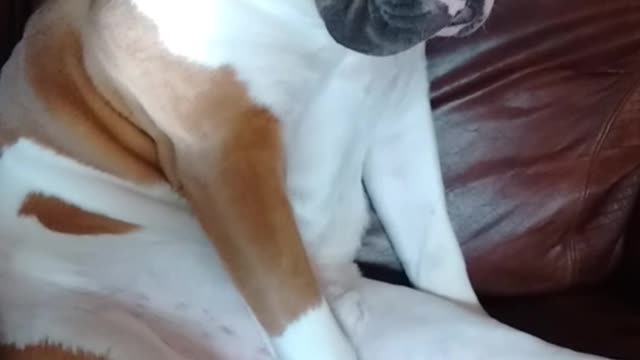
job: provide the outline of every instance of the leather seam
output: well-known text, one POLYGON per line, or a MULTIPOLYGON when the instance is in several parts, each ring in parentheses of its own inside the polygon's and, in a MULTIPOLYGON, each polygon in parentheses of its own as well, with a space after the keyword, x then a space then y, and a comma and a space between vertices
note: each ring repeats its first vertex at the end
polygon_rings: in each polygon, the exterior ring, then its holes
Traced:
MULTIPOLYGON (((578 224, 585 211, 587 202, 591 195, 591 184, 596 161, 609 135, 612 128, 631 99, 640 96, 640 74, 636 74, 630 84, 628 89, 617 105, 610 114, 598 133, 598 137, 591 153, 587 170, 586 176, 580 198, 580 202, 569 229, 575 233, 578 224)), ((568 266, 568 282, 573 283, 578 276, 581 270, 578 265, 577 256, 577 247, 576 238, 572 237, 568 243, 568 250, 567 254, 568 266)), ((563 239, 570 231, 566 231, 560 238, 560 244, 564 243, 563 239)))

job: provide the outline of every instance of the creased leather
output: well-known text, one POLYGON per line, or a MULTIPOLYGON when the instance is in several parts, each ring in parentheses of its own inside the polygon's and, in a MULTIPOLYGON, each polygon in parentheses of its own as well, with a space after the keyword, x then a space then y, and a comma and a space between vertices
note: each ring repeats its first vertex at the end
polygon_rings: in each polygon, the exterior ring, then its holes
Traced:
POLYGON ((595 283, 607 276, 619 261, 624 230, 640 186, 640 0, 539 0, 533 1, 511 0, 497 2, 495 11, 484 29, 467 38, 436 40, 428 45, 436 123, 451 216, 467 257, 473 282, 480 293, 496 295, 533 294, 595 283))

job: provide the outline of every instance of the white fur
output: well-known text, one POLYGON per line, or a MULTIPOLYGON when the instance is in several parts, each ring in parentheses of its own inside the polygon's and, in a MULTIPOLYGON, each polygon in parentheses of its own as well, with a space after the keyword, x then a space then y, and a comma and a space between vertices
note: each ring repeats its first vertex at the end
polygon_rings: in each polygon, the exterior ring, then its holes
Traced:
POLYGON ((166 187, 151 189, 130 184, 60 156, 29 141, 23 140, 4 151, 0 163, 0 188, 3 199, 0 209, 0 287, 11 291, 0 292, 0 311, 2 340, 24 345, 48 339, 99 353, 108 352, 113 360, 210 359, 214 353, 225 359, 270 359, 268 348, 240 296, 231 284, 210 244, 182 200, 166 187), (50 232, 31 217, 15 217, 25 196, 32 192, 54 196, 87 210, 115 218, 144 224, 140 230, 125 235, 75 236, 50 232))
MULTIPOLYGON (((374 144, 369 152, 365 169, 364 178, 374 205, 396 251, 410 279, 419 288, 477 307, 478 301, 468 279, 463 258, 447 212, 435 135, 428 98, 408 96, 405 100, 398 100, 398 107, 404 109, 395 120, 385 123, 374 136, 374 144)), ((426 84, 421 80, 427 76, 424 70, 414 69, 414 78, 407 77, 404 81, 415 84, 411 87, 412 93, 429 93, 426 84)))
POLYGON ((321 305, 308 311, 301 317, 292 323, 281 336, 274 339, 273 343, 280 360, 295 360, 299 359, 312 360, 339 359, 356 359, 356 354, 350 342, 344 337, 327 304, 323 302, 321 305))

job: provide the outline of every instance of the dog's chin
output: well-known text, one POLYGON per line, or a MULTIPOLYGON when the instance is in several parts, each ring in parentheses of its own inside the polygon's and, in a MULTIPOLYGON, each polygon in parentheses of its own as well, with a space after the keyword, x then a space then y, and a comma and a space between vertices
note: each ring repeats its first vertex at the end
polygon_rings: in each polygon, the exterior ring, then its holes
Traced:
POLYGON ((446 37, 464 37, 469 35, 473 33, 482 26, 483 22, 478 22, 471 24, 464 24, 446 27, 434 34, 431 38, 446 37))
POLYGON ((378 32, 377 29, 371 29, 365 34, 348 34, 344 32, 329 30, 330 34, 337 43, 353 51, 367 55, 381 57, 394 55, 405 51, 423 42, 430 37, 437 36, 438 31, 430 35, 420 31, 408 31, 400 28, 398 32, 388 28, 388 30, 378 32))
POLYGON ((380 0, 315 0, 319 12, 328 31, 336 42, 349 49, 363 54, 375 56, 389 56, 405 51, 423 42, 435 37, 456 37, 465 36, 473 32, 483 24, 494 1, 487 0, 483 3, 485 8, 467 7, 453 15, 445 1, 437 0, 412 1, 380 0))
POLYGON ((494 0, 487 0, 484 2, 484 6, 473 19, 465 23, 455 25, 446 27, 437 32, 433 37, 464 37, 469 35, 475 32, 483 26, 488 18, 493 8, 494 0))
POLYGON ((360 53, 373 56, 389 56, 405 51, 434 36, 452 22, 452 17, 449 13, 447 7, 435 1, 436 6, 414 12, 397 11, 393 9, 385 9, 375 1, 353 1, 354 4, 367 4, 363 6, 318 6, 322 18, 328 31, 336 42, 347 48, 360 53))

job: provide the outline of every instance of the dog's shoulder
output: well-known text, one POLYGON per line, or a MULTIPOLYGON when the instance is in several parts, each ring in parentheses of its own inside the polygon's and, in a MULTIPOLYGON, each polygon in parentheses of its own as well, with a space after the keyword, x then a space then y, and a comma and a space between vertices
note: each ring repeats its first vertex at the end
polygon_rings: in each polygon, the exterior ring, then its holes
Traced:
POLYGON ((0 146, 7 147, 21 139, 27 139, 52 150, 56 153, 76 160, 88 166, 141 183, 158 183, 164 180, 155 166, 155 151, 153 141, 132 123, 125 116, 103 93, 87 69, 87 50, 83 45, 92 21, 97 21, 91 15, 96 2, 77 0, 49 1, 33 15, 28 22, 23 37, 3 70, 0 82, 0 146))

